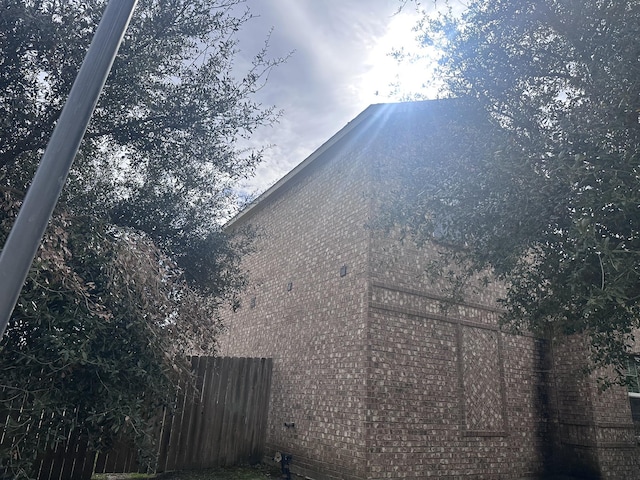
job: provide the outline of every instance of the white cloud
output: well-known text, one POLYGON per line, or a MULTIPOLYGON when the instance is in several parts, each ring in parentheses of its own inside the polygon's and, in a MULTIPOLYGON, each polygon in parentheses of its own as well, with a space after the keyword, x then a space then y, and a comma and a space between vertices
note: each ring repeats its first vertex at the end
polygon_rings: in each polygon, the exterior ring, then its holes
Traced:
MULTIPOLYGON (((243 183, 241 188, 247 191, 262 191, 279 179, 371 103, 389 101, 388 90, 389 72, 393 72, 393 60, 386 56, 386 52, 397 46, 394 42, 413 43, 412 22, 408 13, 394 15, 401 3, 396 0, 255 0, 248 0, 248 5, 257 17, 249 22, 240 36, 242 54, 247 56, 258 50, 272 26, 271 51, 273 56, 282 56, 293 50, 294 54, 287 63, 273 71, 268 84, 259 92, 259 101, 267 105, 274 104, 285 111, 279 125, 261 130, 253 140, 261 144, 276 144, 265 156, 265 163, 257 168, 255 177, 243 183)), ((416 70, 408 76, 417 79, 421 73, 416 70)))

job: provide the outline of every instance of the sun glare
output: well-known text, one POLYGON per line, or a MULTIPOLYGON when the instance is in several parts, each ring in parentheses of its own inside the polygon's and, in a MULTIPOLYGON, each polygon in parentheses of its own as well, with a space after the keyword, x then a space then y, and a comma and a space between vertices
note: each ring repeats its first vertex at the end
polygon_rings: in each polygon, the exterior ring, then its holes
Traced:
POLYGON ((361 77, 361 82, 357 92, 364 102, 369 104, 418 98, 434 98, 437 92, 432 82, 434 55, 430 55, 427 49, 420 46, 417 32, 413 30, 420 16, 415 12, 408 12, 402 11, 391 18, 385 35, 380 38, 371 48, 367 63, 369 68, 366 74, 361 77), (403 58, 396 58, 392 54, 395 50, 404 54, 403 58))

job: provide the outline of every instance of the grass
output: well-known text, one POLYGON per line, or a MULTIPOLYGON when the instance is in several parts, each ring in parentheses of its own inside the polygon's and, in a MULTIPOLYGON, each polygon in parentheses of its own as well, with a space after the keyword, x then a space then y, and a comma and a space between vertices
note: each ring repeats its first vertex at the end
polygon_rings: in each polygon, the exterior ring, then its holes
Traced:
POLYGON ((106 474, 94 475, 93 480, 139 480, 143 479, 156 480, 257 480, 276 479, 280 478, 280 470, 275 468, 263 465, 250 466, 227 468, 222 468, 194 471, 179 471, 163 473, 156 476, 151 475, 131 474, 106 474))

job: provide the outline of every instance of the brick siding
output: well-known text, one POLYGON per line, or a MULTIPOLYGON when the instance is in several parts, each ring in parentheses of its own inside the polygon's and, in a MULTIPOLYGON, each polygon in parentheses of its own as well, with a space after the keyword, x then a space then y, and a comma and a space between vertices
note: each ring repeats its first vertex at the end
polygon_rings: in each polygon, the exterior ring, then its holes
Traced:
POLYGON ((259 229, 256 251, 243 260, 252 281, 239 311, 226 315, 227 331, 221 341, 222 355, 272 357, 274 361, 267 443, 269 454, 279 451, 293 454, 292 471, 319 479, 459 478, 506 479, 531 478, 557 466, 559 457, 566 454, 576 461, 566 463, 568 470, 580 468, 608 479, 639 479, 638 450, 631 437, 629 403, 622 389, 599 394, 593 380, 575 374, 581 361, 579 338, 552 349, 543 341, 528 335, 514 336, 501 331, 497 325, 499 310, 494 300, 503 289, 499 284, 470 291, 464 302, 443 310, 442 286, 423 275, 435 248, 432 244, 419 248, 408 241, 403 242, 368 226, 384 196, 392 187, 392 166, 408 155, 429 156, 428 146, 421 144, 435 114, 429 110, 434 103, 422 102, 396 108, 401 117, 416 108, 410 122, 388 123, 375 117, 382 107, 372 108, 351 124, 352 130, 321 149, 308 164, 240 217, 230 228, 250 223, 259 229))

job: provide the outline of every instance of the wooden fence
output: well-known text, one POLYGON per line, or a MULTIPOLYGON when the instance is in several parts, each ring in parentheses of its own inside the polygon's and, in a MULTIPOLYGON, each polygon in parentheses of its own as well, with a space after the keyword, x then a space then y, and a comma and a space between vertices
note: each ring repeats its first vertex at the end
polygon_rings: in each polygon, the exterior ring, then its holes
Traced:
MULTIPOLYGON (((162 421, 158 432, 159 444, 156 472, 189 469, 202 469, 248 463, 256 463, 262 459, 266 432, 267 418, 271 381, 272 359, 216 357, 195 357, 191 359, 196 382, 185 382, 178 398, 177 409, 172 413, 166 411, 162 413, 162 421)), ((71 437, 45 456, 39 466, 38 480, 86 480, 94 473, 125 473, 138 471, 136 450, 130 443, 124 442, 109 452, 98 454, 87 450, 86 441, 71 437)))

